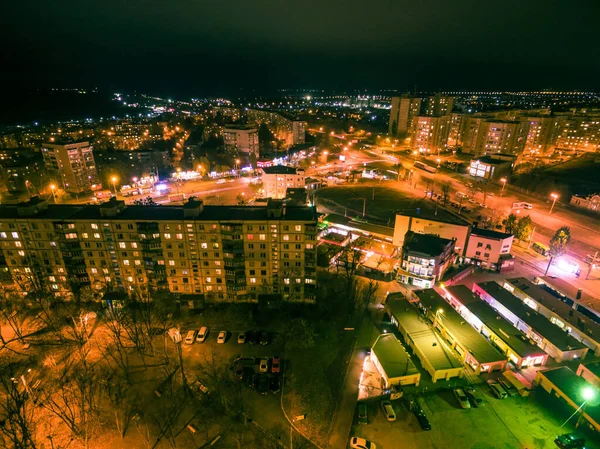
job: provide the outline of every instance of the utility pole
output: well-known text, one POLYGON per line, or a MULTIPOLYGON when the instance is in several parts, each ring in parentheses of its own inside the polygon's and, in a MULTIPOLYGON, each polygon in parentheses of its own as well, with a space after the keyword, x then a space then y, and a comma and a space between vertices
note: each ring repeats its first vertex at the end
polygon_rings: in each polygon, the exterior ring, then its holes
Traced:
POLYGON ((365 217, 366 213, 366 198, 364 198, 363 205, 363 215, 361 216, 365 217))
POLYGON ((598 251, 596 251, 590 264, 589 265, 588 272, 587 272, 585 280, 588 280, 590 274, 595 265, 597 256, 598 256, 598 251))
POLYGON ((532 234, 531 234, 527 248, 528 249, 529 249, 533 240, 533 238, 536 228, 536 226, 534 226, 532 230, 532 234))

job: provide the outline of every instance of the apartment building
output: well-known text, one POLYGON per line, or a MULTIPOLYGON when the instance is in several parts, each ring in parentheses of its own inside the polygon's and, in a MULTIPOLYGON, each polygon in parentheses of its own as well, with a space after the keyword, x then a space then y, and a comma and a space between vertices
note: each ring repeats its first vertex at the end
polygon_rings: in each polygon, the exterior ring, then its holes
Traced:
POLYGON ((555 131, 555 119, 551 117, 532 117, 527 116, 519 118, 527 127, 527 135, 524 148, 524 151, 533 155, 544 155, 550 150, 552 142, 554 142, 556 138, 555 131))
POLYGON ((556 144, 556 148, 565 150, 576 151, 597 152, 600 147, 600 116, 574 116, 567 117, 563 120, 558 120, 560 130, 557 137, 556 144))
POLYGON ((463 151, 478 156, 486 154, 497 153, 513 154, 518 155, 523 151, 527 137, 528 124, 522 122, 485 120, 485 118, 471 117, 467 120, 463 145, 463 151))
POLYGON ((466 124, 467 120, 467 115, 460 113, 453 113, 449 115, 448 131, 448 135, 447 144, 450 149, 455 147, 462 146, 464 137, 466 124))
POLYGON ((437 94, 428 98, 427 106, 425 111, 426 115, 433 116, 438 116, 447 115, 451 114, 453 106, 454 97, 448 96, 443 96, 438 92, 437 94))
POLYGON ((314 303, 316 283, 316 210, 310 207, 286 207, 281 201, 271 200, 267 206, 204 206, 203 202, 193 199, 181 206, 130 206, 114 198, 99 205, 48 204, 36 197, 27 202, 13 206, 0 204, 0 286, 4 289, 14 289, 22 293, 32 288, 32 281, 58 297, 71 298, 74 292, 89 291, 98 298, 109 288, 114 290, 167 291, 181 295, 203 295, 208 301, 253 301, 263 294, 286 301, 314 303))
POLYGON ((422 99, 408 96, 403 96, 401 97, 392 97, 389 124, 389 135, 396 137, 404 137, 412 131, 413 127, 413 118, 421 114, 421 109, 422 99))
POLYGON ((465 261, 487 269, 495 269, 501 266, 503 257, 510 255, 512 244, 514 237, 512 234, 498 232, 493 230, 482 229, 474 227, 471 231, 465 255, 465 261))
POLYGON ((413 120, 413 128, 411 142, 411 148, 423 152, 438 153, 445 150, 447 146, 449 127, 449 116, 416 116, 413 120))
POLYGON ((264 196, 268 198, 274 198, 279 199, 286 197, 287 188, 305 188, 305 171, 302 169, 286 166, 262 167, 262 178, 263 182, 264 196))
POLYGON ((46 169, 51 175, 56 177, 56 182, 58 186, 63 188, 66 192, 80 194, 101 188, 100 184, 93 152, 93 148, 88 141, 78 142, 61 144, 55 143, 46 143, 42 144, 42 154, 45 164, 46 169))
POLYGON ((254 154, 257 158, 259 155, 259 143, 258 130, 255 126, 241 125, 225 125, 223 128, 223 138, 226 151, 232 153, 243 152, 241 153, 254 154))
POLYGON ((245 112, 249 121, 257 125, 266 124, 277 139, 281 140, 287 148, 296 145, 304 144, 305 140, 306 122, 289 118, 277 112, 266 110, 248 108, 245 112))
POLYGON ((419 234, 408 230, 405 236, 402 248, 402 253, 401 270, 398 271, 398 281, 405 284, 413 285, 424 288, 432 288, 437 280, 439 280, 447 269, 451 266, 454 260, 454 240, 445 239, 435 235, 425 234, 419 234))

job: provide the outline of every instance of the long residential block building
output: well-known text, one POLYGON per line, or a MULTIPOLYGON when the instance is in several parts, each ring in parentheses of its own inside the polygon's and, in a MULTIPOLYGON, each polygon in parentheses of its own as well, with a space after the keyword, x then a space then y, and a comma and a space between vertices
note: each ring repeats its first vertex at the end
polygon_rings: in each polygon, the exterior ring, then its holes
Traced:
POLYGON ((106 290, 139 291, 143 293, 166 291, 182 295, 204 295, 204 299, 218 301, 253 301, 264 295, 271 299, 298 302, 314 302, 316 285, 316 210, 311 207, 287 207, 280 201, 271 200, 267 206, 205 206, 201 201, 193 199, 181 206, 129 206, 115 198, 99 205, 85 205, 49 204, 36 197, 25 203, 0 206, 0 288, 26 294, 34 285, 67 300, 76 292, 88 290, 98 299, 106 290))

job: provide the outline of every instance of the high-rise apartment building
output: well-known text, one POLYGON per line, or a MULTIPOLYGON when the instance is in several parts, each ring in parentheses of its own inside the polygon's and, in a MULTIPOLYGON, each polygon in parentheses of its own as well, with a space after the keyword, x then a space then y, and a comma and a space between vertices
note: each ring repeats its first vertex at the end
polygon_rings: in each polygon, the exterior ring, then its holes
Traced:
POLYGON ((595 152, 600 149, 600 115, 595 116, 578 116, 566 117, 562 120, 557 120, 557 124, 559 128, 556 144, 556 148, 565 150, 576 151, 595 152))
POLYGON ((415 98, 408 96, 403 96, 401 97, 393 97, 391 102, 392 106, 390 111, 389 128, 389 135, 396 137, 404 137, 412 131, 414 118, 415 117, 420 115, 422 98, 415 98))
POLYGON ((539 155, 543 155, 548 152, 550 145, 556 139, 554 130, 555 119, 551 117, 530 117, 526 116, 519 119, 527 128, 527 135, 525 143, 524 150, 527 153, 539 155))
POLYGON ((258 129, 252 126, 244 125, 225 125, 223 128, 223 138, 226 151, 233 152, 240 152, 250 154, 254 154, 257 158, 259 155, 259 144, 258 129))
POLYGON ((264 193, 264 197, 280 199, 286 197, 287 188, 305 188, 305 170, 297 168, 285 166, 272 166, 262 168, 262 177, 264 193))
POLYGON ((306 122, 289 118, 277 112, 259 109, 247 109, 245 112, 249 121, 259 125, 263 124, 267 125, 276 138, 283 141, 285 146, 288 147, 305 143, 305 138, 306 122))
POLYGON ((435 95, 428 98, 425 114, 432 116, 438 116, 451 114, 453 106, 454 97, 448 96, 442 96, 439 92, 435 95))
POLYGON ((463 151, 478 156, 485 154, 499 153, 519 155, 523 151, 527 137, 527 124, 522 122, 502 121, 491 121, 484 118, 470 117, 467 121, 464 140, 463 151))
POLYGON ((57 184, 67 192, 76 194, 88 192, 100 188, 100 184, 93 153, 93 148, 87 140, 79 142, 59 144, 55 143, 46 143, 42 144, 42 155, 45 163, 45 167, 51 176, 55 176, 57 184))
POLYGON ((128 206, 114 198, 99 205, 84 205, 48 204, 36 197, 27 202, 16 205, 0 205, 0 289, 16 291, 24 295, 35 286, 61 298, 71 298, 74 292, 88 291, 99 298, 107 289, 148 293, 154 291, 167 291, 182 295, 203 295, 206 300, 236 301, 255 300, 262 294, 293 302, 314 302, 316 285, 316 210, 311 207, 286 207, 281 201, 273 200, 263 207, 235 206, 204 206, 202 201, 192 199, 182 206, 128 206))
POLYGON ((445 150, 447 146, 449 126, 449 116, 441 116, 437 117, 429 116, 416 116, 414 120, 411 142, 411 148, 423 152, 438 153, 445 150))
POLYGON ((462 146, 464 137, 467 119, 467 115, 460 113, 452 113, 449 117, 449 127, 447 144, 450 149, 455 147, 462 146))

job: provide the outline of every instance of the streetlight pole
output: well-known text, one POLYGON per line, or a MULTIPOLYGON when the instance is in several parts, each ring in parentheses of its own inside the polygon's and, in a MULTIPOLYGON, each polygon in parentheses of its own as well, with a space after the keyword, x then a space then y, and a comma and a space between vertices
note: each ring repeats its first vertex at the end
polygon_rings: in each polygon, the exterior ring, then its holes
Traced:
POLYGON ((552 193, 551 196, 553 199, 553 200, 549 213, 549 215, 551 215, 557 199, 559 196, 558 194, 554 193, 552 193))
POLYGON ((506 178, 501 178, 500 180, 502 183, 502 187, 501 191, 500 196, 503 196, 504 189, 506 184, 507 180, 506 178))
POLYGON ((117 179, 114 175, 111 179, 113 185, 113 189, 115 197, 117 197, 116 184, 117 179))
POLYGON ((50 186, 53 197, 53 201, 56 205, 56 201, 55 192, 56 186, 54 184, 50 185, 50 186))

